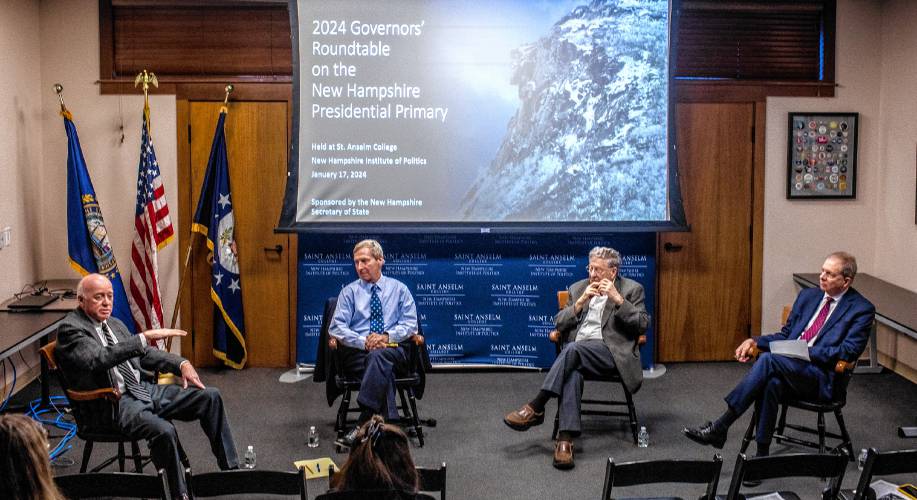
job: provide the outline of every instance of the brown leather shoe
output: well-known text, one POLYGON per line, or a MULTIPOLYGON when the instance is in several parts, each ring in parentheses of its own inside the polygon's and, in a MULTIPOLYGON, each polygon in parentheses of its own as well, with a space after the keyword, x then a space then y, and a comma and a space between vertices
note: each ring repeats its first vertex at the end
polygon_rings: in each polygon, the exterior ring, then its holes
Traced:
POLYGON ((574 461, 573 442, 559 440, 555 442, 555 448, 553 460, 553 466, 558 469, 564 470, 574 468, 574 461))
POLYGON ((518 431, 526 431, 531 427, 539 425, 544 422, 544 411, 537 414, 529 404, 525 404, 520 409, 512 411, 504 417, 504 423, 511 428, 518 431))

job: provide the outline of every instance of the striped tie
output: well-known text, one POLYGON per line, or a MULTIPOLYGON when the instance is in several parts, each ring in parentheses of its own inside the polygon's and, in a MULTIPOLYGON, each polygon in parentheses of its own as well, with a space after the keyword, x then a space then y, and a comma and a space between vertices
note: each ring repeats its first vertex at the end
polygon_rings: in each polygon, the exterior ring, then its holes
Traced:
MULTIPOLYGON (((129 364, 127 359, 116 366, 124 381, 125 386, 128 392, 140 401, 151 402, 151 395, 148 389, 139 382, 132 368, 129 364)), ((106 323, 102 323, 102 330, 106 338, 110 347, 117 343, 113 333, 106 323)))
POLYGON ((829 296, 826 300, 824 305, 809 328, 805 330, 805 331, 801 337, 801 340, 808 342, 817 335, 824 324, 830 311, 830 306, 834 299, 829 296))
POLYGON ((383 333, 384 327, 384 321, 381 301, 378 293, 379 287, 376 285, 372 285, 372 290, 370 306, 371 311, 370 318, 370 333, 383 333))

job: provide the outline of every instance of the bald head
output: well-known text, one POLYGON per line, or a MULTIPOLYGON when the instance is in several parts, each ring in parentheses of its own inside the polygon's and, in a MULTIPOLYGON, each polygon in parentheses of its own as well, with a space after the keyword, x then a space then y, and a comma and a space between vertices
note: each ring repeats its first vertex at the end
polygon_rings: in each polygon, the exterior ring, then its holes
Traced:
POLYGON ((100 274, 89 274, 82 278, 77 287, 77 298, 80 308, 90 317, 99 322, 107 320, 111 315, 113 304, 113 290, 112 285, 108 278, 100 274))

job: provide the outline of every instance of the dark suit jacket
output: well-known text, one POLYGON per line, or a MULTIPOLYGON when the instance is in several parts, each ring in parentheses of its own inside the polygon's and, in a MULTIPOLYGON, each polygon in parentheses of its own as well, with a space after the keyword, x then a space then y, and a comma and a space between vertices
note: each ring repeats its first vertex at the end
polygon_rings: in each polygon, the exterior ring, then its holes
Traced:
MULTIPOLYGON (((838 360, 853 361, 861 355, 866 346, 874 318, 875 306, 853 288, 849 288, 839 301, 834 310, 822 328, 815 342, 808 350, 811 362, 826 372, 830 381, 833 381, 834 368, 838 360)), ((763 351, 769 351, 768 344, 775 340, 787 340, 798 339, 804 331, 807 323, 815 314, 825 294, 820 288, 809 288, 801 291, 797 297, 786 323, 780 332, 771 335, 761 336, 756 339, 757 347, 763 351)))
POLYGON ((131 335, 123 323, 113 316, 106 321, 118 341, 114 346, 104 347, 95 330, 95 322, 80 309, 76 309, 67 314, 58 327, 56 357, 72 389, 79 390, 92 390, 115 386, 111 377, 111 369, 126 359, 143 373, 149 374, 154 371, 180 374, 180 366, 185 358, 147 346, 143 346, 139 335, 131 335))
MULTIPOLYGON (((611 353, 624 384, 630 392, 635 393, 641 386, 643 379, 642 367, 638 343, 639 337, 645 333, 649 324, 649 317, 644 304, 644 289, 638 282, 619 276, 615 280, 615 286, 625 301, 619 306, 608 300, 603 312, 602 323, 602 331, 603 341, 611 353)), ((555 324, 559 333, 569 341, 574 341, 580 324, 585 320, 588 308, 584 307, 577 316, 574 312, 574 303, 585 291, 589 283, 588 278, 575 283, 569 287, 570 299, 567 306, 556 315, 555 324)))

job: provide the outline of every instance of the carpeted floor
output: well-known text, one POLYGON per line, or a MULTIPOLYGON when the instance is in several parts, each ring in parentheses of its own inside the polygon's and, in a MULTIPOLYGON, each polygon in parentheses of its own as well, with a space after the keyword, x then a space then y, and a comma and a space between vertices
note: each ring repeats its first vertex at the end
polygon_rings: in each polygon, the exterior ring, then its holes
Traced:
MULTIPOLYGON (((719 415, 726 407, 722 399, 748 368, 736 363, 670 364, 664 376, 646 381, 635 398, 639 419, 649 430, 651 446, 644 449, 634 447, 624 418, 584 417, 584 435, 576 442, 576 468, 568 472, 552 469, 551 421, 525 432, 515 432, 502 423, 503 415, 533 397, 544 375, 536 372, 467 372, 441 371, 430 374, 426 396, 419 404, 422 418, 436 418, 438 426, 425 429, 426 447, 413 449, 417 465, 436 466, 444 460, 448 466, 448 494, 453 499, 580 499, 600 497, 606 461, 611 456, 616 462, 669 458, 710 459, 716 450, 698 445, 681 436, 683 426, 700 424, 719 415)), ((326 404, 323 386, 309 379, 291 384, 278 382, 285 369, 247 369, 241 372, 230 370, 201 370, 204 383, 219 387, 223 392, 240 455, 249 444, 255 447, 258 468, 291 470, 294 460, 331 456, 340 466, 347 456, 333 452, 334 409, 326 404), (322 441, 319 448, 305 446, 309 425, 317 426, 322 441)), ((855 448, 876 447, 883 450, 917 448, 917 440, 900 439, 895 433, 898 425, 916 425, 917 386, 893 373, 855 375, 850 387, 845 415, 855 448)), ((216 470, 216 463, 197 424, 177 423, 183 444, 196 471, 216 470)), ((731 430, 729 440, 722 454, 724 462, 719 491, 725 494, 750 411, 731 430)), ((805 499, 819 499, 823 483, 815 478, 766 482, 760 489, 793 489, 805 499)), ((616 491, 616 495, 678 494, 693 499, 702 493, 702 487, 670 486, 657 491, 639 487, 616 491)), ((77 472, 83 444, 75 438, 63 461, 73 460, 75 465, 56 467, 56 473, 77 472)), ((310 499, 327 489, 325 480, 309 480, 310 499)), ((849 465, 844 487, 852 487, 859 475, 855 463, 849 465)), ((18 395, 19 402, 38 393, 35 382, 18 395)), ((791 417, 814 424, 815 414, 791 412, 791 417)), ((772 454, 803 450, 775 444, 772 454)), ((95 456, 114 449, 112 445, 99 444, 95 456)), ((604 385, 586 387, 586 394, 609 389, 604 385)), ((555 402, 548 403, 548 416, 553 418, 555 402)), ((833 416, 828 416, 829 428, 835 427, 833 416)))

